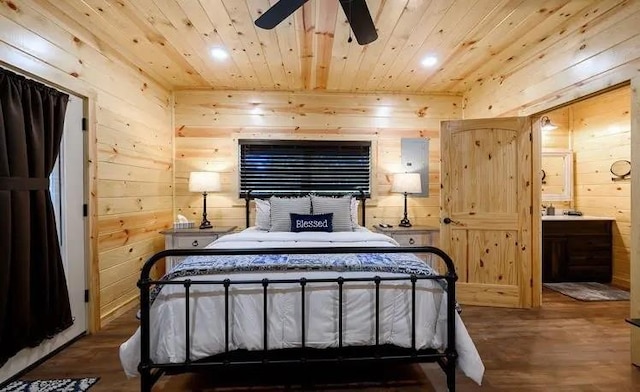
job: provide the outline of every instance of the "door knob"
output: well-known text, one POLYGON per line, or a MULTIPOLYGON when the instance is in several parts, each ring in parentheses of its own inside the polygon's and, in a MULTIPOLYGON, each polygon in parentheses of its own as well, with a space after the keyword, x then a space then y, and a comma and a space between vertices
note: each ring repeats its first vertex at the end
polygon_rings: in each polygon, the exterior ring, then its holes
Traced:
POLYGON ((446 224, 450 224, 452 221, 449 217, 445 217, 443 220, 443 223, 446 224))

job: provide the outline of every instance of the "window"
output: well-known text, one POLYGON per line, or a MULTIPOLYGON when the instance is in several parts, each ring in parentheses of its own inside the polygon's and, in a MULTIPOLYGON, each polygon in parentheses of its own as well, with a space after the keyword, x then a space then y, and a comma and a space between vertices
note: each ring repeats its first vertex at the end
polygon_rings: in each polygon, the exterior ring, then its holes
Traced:
POLYGON ((54 213, 58 235, 61 247, 65 245, 61 242, 65 239, 62 233, 62 189, 63 183, 62 185, 61 161, 63 152, 61 148, 59 156, 49 178, 49 188, 54 211, 54 213))
POLYGON ((254 194, 269 193, 306 193, 310 192, 339 194, 355 192, 362 189, 368 197, 370 195, 371 161, 371 141, 349 141, 251 140, 239 140, 240 158, 240 194, 241 198, 249 189, 254 194))

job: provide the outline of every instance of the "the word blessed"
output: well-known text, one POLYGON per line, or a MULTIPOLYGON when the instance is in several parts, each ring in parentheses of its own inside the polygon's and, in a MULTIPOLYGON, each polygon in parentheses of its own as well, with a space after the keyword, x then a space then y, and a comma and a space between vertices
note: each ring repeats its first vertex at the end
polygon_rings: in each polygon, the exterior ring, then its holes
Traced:
POLYGON ((328 220, 326 219, 324 220, 311 220, 307 221, 303 220, 297 220, 296 223, 296 228, 327 228, 329 227, 328 220))

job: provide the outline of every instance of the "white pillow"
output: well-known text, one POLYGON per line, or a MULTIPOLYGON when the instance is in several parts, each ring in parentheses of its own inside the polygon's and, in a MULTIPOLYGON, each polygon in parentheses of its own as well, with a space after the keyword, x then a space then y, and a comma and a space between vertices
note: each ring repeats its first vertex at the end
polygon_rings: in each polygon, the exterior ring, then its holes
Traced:
POLYGON ((343 197, 326 197, 311 195, 312 210, 314 214, 324 214, 333 213, 333 232, 346 231, 353 231, 351 200, 351 196, 347 195, 343 197))
POLYGON ((255 226, 259 229, 268 231, 270 228, 270 222, 271 208, 269 200, 255 199, 256 214, 255 221, 255 226))
POLYGON ((358 212, 360 201, 360 200, 352 196, 351 201, 351 207, 350 205, 351 213, 351 218, 352 226, 355 228, 359 227, 358 215, 359 211, 358 212))
POLYGON ((303 197, 283 198, 272 196, 270 199, 270 226, 269 231, 274 232, 289 232, 291 229, 291 213, 307 215, 311 213, 311 199, 307 196, 303 197))

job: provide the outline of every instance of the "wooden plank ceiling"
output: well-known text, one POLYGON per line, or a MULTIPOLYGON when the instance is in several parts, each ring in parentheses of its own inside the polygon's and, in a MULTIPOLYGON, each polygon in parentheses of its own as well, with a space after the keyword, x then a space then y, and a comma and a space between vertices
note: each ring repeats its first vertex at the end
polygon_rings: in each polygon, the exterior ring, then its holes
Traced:
POLYGON ((616 0, 366 0, 380 35, 377 41, 365 46, 347 42, 350 30, 338 0, 311 0, 272 31, 258 28, 252 22, 276 0, 39 0, 39 2, 75 28, 78 38, 90 34, 92 39, 168 88, 198 88, 276 90, 319 90, 365 92, 461 93, 477 82, 490 78, 500 78, 520 63, 544 56, 545 39, 576 30, 623 2, 616 0), (224 48, 230 55, 226 60, 219 61, 210 56, 211 48, 224 48), (437 56, 438 62, 434 67, 423 67, 420 62, 428 55, 437 56))

